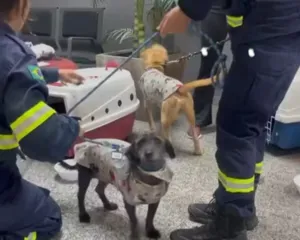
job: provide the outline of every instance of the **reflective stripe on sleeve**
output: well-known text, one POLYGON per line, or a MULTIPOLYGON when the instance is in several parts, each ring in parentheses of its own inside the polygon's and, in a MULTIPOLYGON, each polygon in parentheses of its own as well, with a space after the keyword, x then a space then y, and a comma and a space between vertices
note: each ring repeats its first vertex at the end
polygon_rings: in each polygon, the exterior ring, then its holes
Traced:
POLYGON ((226 175, 219 170, 218 177, 219 180, 227 192, 234 193, 249 193, 254 191, 254 176, 248 179, 239 179, 226 176, 226 175))
POLYGON ((9 150, 17 148, 19 146, 18 142, 15 137, 14 135, 0 135, 0 150, 9 150))
POLYGON ((244 20, 243 16, 228 16, 227 14, 226 19, 227 17, 227 23, 230 27, 235 28, 243 25, 243 18, 244 20))
POLYGON ((56 113, 55 110, 50 107, 45 103, 41 101, 21 115, 21 116, 10 125, 18 141, 22 140, 25 137, 37 128, 47 120, 54 114, 56 113))
POLYGON ((25 237, 24 240, 37 240, 37 233, 36 232, 32 232, 27 236, 29 237, 25 237))
POLYGON ((263 164, 263 162, 259 162, 261 163, 256 163, 255 168, 255 173, 258 174, 262 174, 263 164))

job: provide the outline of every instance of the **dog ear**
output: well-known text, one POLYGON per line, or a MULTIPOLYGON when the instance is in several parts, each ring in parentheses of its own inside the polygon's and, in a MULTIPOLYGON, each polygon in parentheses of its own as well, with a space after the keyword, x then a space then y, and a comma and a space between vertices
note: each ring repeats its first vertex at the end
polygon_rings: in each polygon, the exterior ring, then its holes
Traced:
POLYGON ((138 134, 132 133, 128 135, 125 140, 126 141, 132 144, 134 143, 138 136, 136 135, 138 134))
POLYGON ((125 155, 131 164, 137 166, 140 164, 140 160, 137 154, 136 145, 135 147, 135 142, 133 142, 130 147, 129 147, 125 153, 125 155))
POLYGON ((170 141, 166 139, 165 142, 165 147, 166 151, 172 160, 173 159, 176 157, 175 151, 173 147, 173 146, 170 141))

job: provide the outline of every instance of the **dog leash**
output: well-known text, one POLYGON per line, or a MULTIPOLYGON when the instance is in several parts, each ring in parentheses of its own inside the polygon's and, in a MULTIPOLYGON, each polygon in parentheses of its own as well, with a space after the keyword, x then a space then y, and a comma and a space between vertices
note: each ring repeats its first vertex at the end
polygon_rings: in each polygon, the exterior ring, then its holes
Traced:
MULTIPOLYGON (((126 63, 127 63, 149 43, 156 37, 159 35, 159 32, 154 32, 148 39, 132 52, 132 54, 125 59, 122 64, 121 64, 116 68, 98 84, 83 97, 75 104, 71 107, 67 113, 67 115, 69 115, 83 102, 101 86, 108 80, 118 71, 123 68, 126 63)), ((225 75, 227 72, 227 70, 225 62, 227 57, 224 53, 223 55, 219 49, 219 46, 225 43, 231 39, 227 38, 221 41, 217 42, 213 42, 213 40, 205 33, 201 31, 200 30, 200 34, 210 43, 210 46, 205 49, 208 50, 212 48, 217 52, 218 58, 213 67, 211 71, 211 76, 212 80, 215 75, 216 75, 220 65, 225 75)), ((168 61, 171 62, 178 61, 178 62, 186 59, 188 60, 193 57, 197 55, 202 54, 203 56, 203 49, 200 50, 193 53, 188 54, 179 58, 178 59, 173 61, 168 61)), ((217 81, 213 81, 213 83, 217 84, 217 81)))
MULTIPOLYGON (((71 107, 67 113, 68 116, 83 102, 100 87, 108 80, 118 71, 123 68, 126 63, 127 63, 134 57, 149 43, 156 37, 159 35, 159 32, 155 32, 143 43, 137 48, 134 50, 130 56, 126 58, 123 62, 108 75, 105 77, 103 81, 102 81, 98 84, 92 89, 83 97, 76 103, 71 107)), ((79 137, 84 141, 100 145, 105 145, 102 143, 86 137, 82 136, 83 137, 79 137)), ((80 121, 82 119, 75 117, 74 118, 80 121)), ((117 146, 116 149, 119 149, 117 146)))
MULTIPOLYGON (((175 60, 171 60, 166 63, 169 63, 180 62, 184 60, 189 60, 194 57, 198 55, 204 55, 204 57, 206 56, 203 52, 204 50, 202 49, 205 49, 207 51, 211 49, 212 47, 213 46, 208 46, 210 47, 202 48, 201 50, 190 53, 186 55, 182 56, 175 60)), ((231 39, 227 38, 221 41, 216 42, 215 45, 218 47, 223 44, 230 40, 231 39)))
POLYGON ((210 76, 212 80, 214 87, 218 86, 221 87, 223 86, 223 82, 222 84, 219 77, 220 73, 220 70, 222 70, 225 78, 228 72, 227 70, 226 63, 227 56, 221 52, 219 48, 220 44, 224 44, 225 43, 231 39, 229 38, 227 38, 219 43, 219 44, 215 43, 206 33, 200 30, 199 33, 202 36, 208 41, 210 45, 208 48, 213 48, 217 54, 218 55, 218 59, 217 60, 214 64, 212 68, 210 76), (214 78, 215 74, 217 77, 215 81, 214 82, 214 78))
MULTIPOLYGON (((148 39, 132 52, 132 54, 126 58, 123 62, 108 75, 98 84, 76 103, 71 107, 67 113, 68 116, 83 102, 100 87, 108 80, 118 71, 123 68, 126 63, 127 63, 134 57, 147 45, 156 37, 159 35, 159 32, 154 32, 148 39)), ((212 48, 217 52, 218 58, 213 67, 211 72, 211 76, 214 87, 218 84, 219 80, 218 76, 218 72, 221 68, 224 74, 227 74, 227 70, 225 62, 226 60, 226 55, 222 54, 219 49, 219 45, 223 44, 230 39, 226 39, 216 43, 205 33, 200 30, 200 34, 210 43, 210 46, 205 49, 208 50, 212 48), (215 81, 214 76, 217 75, 217 79, 215 81)), ((203 56, 203 50, 201 50, 181 57, 174 61, 180 61, 191 58, 197 55, 202 54, 203 56)), ((85 141, 101 145, 103 145, 102 143, 85 137, 81 137, 82 140, 85 141)))
POLYGON ((227 38, 223 40, 214 43, 211 38, 207 35, 205 33, 201 32, 205 38, 210 39, 210 41, 211 45, 207 47, 201 49, 201 50, 190 53, 179 58, 175 60, 171 60, 166 63, 170 63, 179 62, 186 60, 189 60, 194 57, 200 55, 204 57, 206 57, 210 49, 214 49, 216 52, 218 56, 218 58, 215 62, 211 70, 210 76, 212 80, 213 86, 215 87, 217 86, 222 87, 222 85, 221 81, 219 77, 221 68, 225 76, 227 73, 226 61, 227 57, 226 55, 221 53, 219 49, 220 45, 224 44, 230 40, 230 38, 227 38), (216 76, 216 79, 213 77, 216 76))
POLYGON ((108 75, 105 77, 103 81, 102 81, 98 84, 83 97, 72 107, 70 109, 67 113, 67 115, 71 115, 69 114, 74 111, 74 110, 101 86, 108 80, 117 72, 124 67, 125 64, 129 62, 132 58, 136 56, 136 54, 140 52, 140 50, 141 50, 157 36, 159 35, 159 32, 154 32, 148 39, 132 52, 132 54, 125 59, 122 64, 121 64, 116 68, 108 75))

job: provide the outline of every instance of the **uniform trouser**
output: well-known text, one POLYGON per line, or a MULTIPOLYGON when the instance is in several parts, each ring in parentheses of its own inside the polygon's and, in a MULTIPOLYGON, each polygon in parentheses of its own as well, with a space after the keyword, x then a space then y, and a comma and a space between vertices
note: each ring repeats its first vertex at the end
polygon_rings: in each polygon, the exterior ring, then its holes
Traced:
MULTIPOLYGON (((212 123, 212 106, 214 94, 214 86, 204 86, 206 87, 196 88, 193 95, 194 103, 194 108, 196 119, 196 125, 201 127, 208 125, 212 123)), ((201 30, 210 36, 214 42, 217 42, 225 39, 227 35, 227 27, 226 18, 225 14, 219 12, 211 11, 207 16, 201 23, 201 30)), ((211 49, 206 57, 201 57, 201 66, 199 72, 198 79, 206 78, 210 77, 212 68, 218 57, 218 56, 214 49, 211 49)), ((202 37, 201 40, 201 47, 208 47, 210 44, 206 39, 202 37)), ((219 48, 221 52, 223 48, 223 43, 219 48)))
POLYGON ((20 190, 16 197, 7 203, 0 205, 0 239, 3 240, 48 240, 54 237, 58 233, 60 232, 62 225, 62 220, 60 208, 56 203, 49 195, 49 190, 41 188, 27 181, 22 179, 20 190))
POLYGON ((217 148, 216 157, 219 170, 218 176, 219 186, 215 193, 216 201, 221 208, 227 206, 235 208, 241 217, 250 217, 254 212, 255 207, 254 205, 255 181, 257 183, 261 172, 265 140, 265 125, 271 115, 275 113, 280 103, 283 99, 299 67, 300 57, 300 33, 247 44, 233 45, 232 48, 234 60, 225 82, 217 116, 217 134, 216 138, 217 148), (252 48, 256 56, 250 58, 248 52, 252 48))

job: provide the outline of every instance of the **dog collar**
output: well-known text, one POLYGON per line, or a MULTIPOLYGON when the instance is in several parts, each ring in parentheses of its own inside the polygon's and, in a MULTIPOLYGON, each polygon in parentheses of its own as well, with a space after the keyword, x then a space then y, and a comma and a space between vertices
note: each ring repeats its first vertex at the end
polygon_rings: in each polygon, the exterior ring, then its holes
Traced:
POLYGON ((145 71, 152 70, 154 70, 152 69, 160 71, 163 70, 164 71, 166 67, 166 64, 162 64, 164 65, 159 65, 162 69, 154 67, 149 67, 145 68, 145 71))
POLYGON ((166 164, 164 168, 157 171, 146 171, 138 167, 138 170, 142 172, 143 174, 152 176, 156 178, 164 181, 165 182, 170 183, 173 177, 173 172, 166 164))

